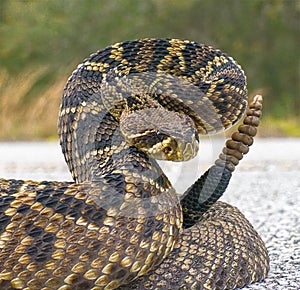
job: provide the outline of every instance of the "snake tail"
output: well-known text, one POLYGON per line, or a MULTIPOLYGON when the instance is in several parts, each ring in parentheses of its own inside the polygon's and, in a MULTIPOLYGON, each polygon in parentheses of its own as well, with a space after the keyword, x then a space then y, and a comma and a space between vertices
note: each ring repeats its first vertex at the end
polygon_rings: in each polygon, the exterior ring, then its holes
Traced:
POLYGON ((249 152, 249 147, 254 143, 254 137, 257 133, 257 128, 259 124, 260 118, 262 114, 262 105, 263 99, 261 95, 256 95, 253 100, 250 104, 246 112, 246 116, 243 121, 243 123, 238 127, 238 131, 233 133, 231 136, 231 139, 227 140, 226 145, 223 149, 219 157, 215 162, 216 166, 224 167, 230 171, 233 172, 241 159, 243 158, 243 156, 249 152))
POLYGON ((224 193, 229 183, 233 171, 245 154, 249 153, 249 148, 253 143, 257 130, 262 111, 262 96, 257 95, 249 105, 243 122, 231 136, 231 139, 227 140, 226 144, 214 165, 209 168, 184 194, 181 203, 183 211, 183 228, 188 228, 194 225, 202 216, 224 193))

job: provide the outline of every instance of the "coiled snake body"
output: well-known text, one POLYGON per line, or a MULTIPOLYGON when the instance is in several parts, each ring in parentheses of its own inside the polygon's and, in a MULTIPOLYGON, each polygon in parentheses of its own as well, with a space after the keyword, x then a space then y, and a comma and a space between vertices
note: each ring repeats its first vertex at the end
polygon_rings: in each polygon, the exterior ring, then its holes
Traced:
POLYGON ((59 134, 64 155, 75 182, 40 182, 0 179, 0 262, 0 289, 115 289, 119 287, 130 289, 230 289, 263 279, 268 271, 268 256, 263 242, 249 223, 236 208, 216 201, 226 189, 232 171, 252 143, 260 112, 260 100, 254 101, 244 123, 226 146, 224 152, 211 168, 179 198, 154 158, 181 161, 194 157, 198 149, 199 134, 208 134, 226 129, 239 120, 245 111, 247 104, 247 95, 244 73, 234 60, 220 51, 207 46, 187 41, 159 39, 145 39, 115 44, 90 56, 74 71, 65 88, 59 119, 59 134))

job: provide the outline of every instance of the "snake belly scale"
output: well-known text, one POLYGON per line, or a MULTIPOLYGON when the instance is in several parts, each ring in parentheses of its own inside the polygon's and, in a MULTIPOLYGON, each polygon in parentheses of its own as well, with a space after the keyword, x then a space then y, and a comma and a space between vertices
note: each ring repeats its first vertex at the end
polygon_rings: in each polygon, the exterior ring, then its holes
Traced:
MULTIPOLYGON (((59 118, 59 136, 64 155, 75 183, 59 182, 41 182, 0 179, 0 262, 0 289, 116 289, 153 270, 170 254, 180 239, 192 252, 193 244, 200 238, 198 222, 206 218, 206 212, 199 218, 194 215, 188 230, 183 229, 191 202, 182 202, 194 194, 193 190, 187 191, 184 199, 180 200, 171 184, 156 162, 153 157, 177 161, 190 159, 197 153, 199 134, 208 134, 221 131, 236 123, 243 115, 247 106, 247 96, 245 76, 242 70, 233 59, 220 51, 194 42, 165 39, 144 39, 115 44, 90 56, 73 73, 65 87, 59 118), (159 112, 157 124, 153 124, 153 117, 148 117, 155 111, 159 112), (173 119, 178 121, 176 127, 165 119, 171 113, 173 119)), ((241 232, 257 237, 259 250, 264 247, 256 233, 236 210, 228 205, 217 203, 212 211, 218 216, 225 215, 225 220, 232 214, 240 227, 233 239, 239 239, 241 232)), ((222 277, 223 273, 213 270, 218 266, 222 267, 223 261, 227 259, 228 249, 219 244, 220 240, 211 240, 210 234, 216 229, 206 228, 200 234, 207 244, 213 242, 214 259, 209 270, 213 275, 222 277)), ((253 269, 253 278, 245 283, 260 279, 266 274, 266 263, 261 262, 261 270, 253 269)), ((217 226, 226 244, 227 231, 221 220, 217 226)), ((199 280, 194 289, 214 289, 199 280)), ((178 256, 173 263, 190 263, 188 257, 183 261, 178 256)), ((221 289, 229 286, 221 279, 216 277, 221 289)), ((160 289, 156 282, 149 289, 160 289)), ((250 249, 239 253, 252 255, 250 249)), ((143 283, 141 287, 147 289, 147 283, 143 283)), ((235 258, 231 263, 239 263, 235 258)), ((208 211, 207 216, 213 215, 208 211)))

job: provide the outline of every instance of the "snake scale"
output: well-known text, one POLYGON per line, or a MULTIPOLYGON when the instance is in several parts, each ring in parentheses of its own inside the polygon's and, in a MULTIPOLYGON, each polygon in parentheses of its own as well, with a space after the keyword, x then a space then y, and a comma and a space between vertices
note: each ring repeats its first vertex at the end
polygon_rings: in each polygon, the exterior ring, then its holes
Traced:
POLYGON ((0 289, 7 289, 175 289, 234 289, 265 278, 268 271, 268 255, 264 243, 250 224, 238 209, 225 203, 217 201, 226 189, 234 169, 253 142, 261 112, 262 98, 256 97, 247 109, 244 121, 226 144, 218 160, 180 198, 155 159, 183 161, 193 158, 197 153, 199 145, 199 134, 210 134, 229 128, 243 116, 247 107, 247 93, 245 76, 239 65, 224 53, 211 47, 193 42, 174 39, 143 39, 115 44, 93 54, 79 65, 66 84, 59 116, 59 136, 65 158, 75 182, 41 182, 0 179, 0 289))

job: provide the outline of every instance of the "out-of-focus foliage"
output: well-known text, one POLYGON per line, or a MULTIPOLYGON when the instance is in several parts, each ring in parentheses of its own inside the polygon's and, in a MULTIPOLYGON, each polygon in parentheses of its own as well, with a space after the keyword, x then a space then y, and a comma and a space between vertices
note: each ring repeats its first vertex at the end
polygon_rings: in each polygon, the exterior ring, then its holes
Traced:
POLYGON ((263 93, 265 100, 264 113, 268 116, 267 120, 279 119, 284 120, 291 118, 298 124, 300 116, 299 76, 300 72, 300 0, 161 0, 45 0, 0 0, 0 129, 0 138, 29 138, 55 136, 57 113, 63 87, 68 76, 78 63, 91 53, 110 44, 130 39, 149 37, 183 38, 205 43, 219 48, 235 58, 243 67, 248 78, 248 86, 250 93, 263 93))

